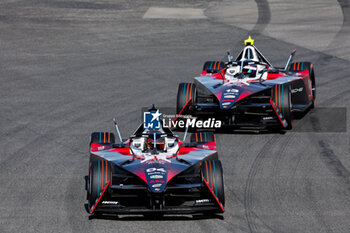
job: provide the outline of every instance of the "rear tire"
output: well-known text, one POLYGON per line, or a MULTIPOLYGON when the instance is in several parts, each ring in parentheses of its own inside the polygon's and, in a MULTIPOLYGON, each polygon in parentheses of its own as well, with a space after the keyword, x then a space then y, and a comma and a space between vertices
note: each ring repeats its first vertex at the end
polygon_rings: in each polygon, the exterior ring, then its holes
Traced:
POLYGON ((216 140, 215 136, 213 132, 196 132, 191 135, 190 142, 196 142, 203 143, 212 142, 216 142, 216 140))
POLYGON ((177 114, 179 114, 182 110, 182 114, 187 113, 189 113, 188 109, 189 110, 191 110, 191 104, 195 103, 196 99, 196 93, 197 93, 196 89, 196 85, 193 83, 180 83, 178 88, 177 97, 177 114), (191 101, 186 105, 186 104, 189 100, 191 101), (185 104, 186 106, 186 109, 182 109, 185 107, 185 104))
POLYGON ((221 71, 221 70, 225 68, 225 62, 221 61, 206 61, 203 66, 203 71, 206 71, 208 73, 217 73, 221 71))
POLYGON ((112 173, 111 172, 111 167, 108 161, 104 160, 95 160, 91 162, 89 173, 88 188, 87 193, 88 201, 88 205, 90 212, 92 207, 103 191, 111 177, 112 173))
POLYGON ((115 137, 114 133, 110 132, 95 132, 91 134, 90 144, 92 143, 107 144, 111 144, 115 143, 115 137))
POLYGON ((308 70, 311 82, 312 94, 313 98, 311 106, 313 109, 316 104, 316 86, 314 70, 313 65, 311 62, 296 62, 289 65, 289 72, 298 72, 306 70, 308 70))
POLYGON ((222 205, 223 207, 225 204, 225 195, 224 190, 223 171, 222 166, 220 160, 206 160, 202 162, 201 166, 202 180, 205 180, 212 191, 218 199, 222 205))

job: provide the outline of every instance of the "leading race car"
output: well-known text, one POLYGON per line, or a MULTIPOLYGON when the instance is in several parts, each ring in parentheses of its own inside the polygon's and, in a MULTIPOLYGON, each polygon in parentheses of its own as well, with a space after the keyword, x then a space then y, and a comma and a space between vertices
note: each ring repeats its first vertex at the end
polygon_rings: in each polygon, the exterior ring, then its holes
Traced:
POLYGON ((91 134, 89 175, 86 184, 87 196, 89 211, 91 215, 107 213, 120 214, 140 214, 157 216, 172 213, 188 214, 197 213, 224 213, 225 198, 222 166, 217 154, 214 134, 209 132, 199 132, 192 134, 190 143, 184 142, 168 128, 163 127, 160 120, 160 112, 153 107, 149 112, 144 113, 144 119, 149 120, 142 123, 128 140, 122 140, 116 123, 116 127, 121 143, 115 143, 115 134, 108 132, 95 132, 91 134))
POLYGON ((218 61, 209 61, 205 63, 200 77, 194 78, 194 83, 183 83, 179 84, 177 97, 177 113, 187 113, 201 117, 214 117, 221 120, 224 126, 243 129, 291 129, 293 121, 293 113, 298 112, 304 112, 308 109, 314 107, 316 98, 316 87, 314 70, 313 65, 309 62, 299 62, 291 63, 295 53, 295 49, 291 54, 284 68, 278 68, 273 66, 254 45, 254 41, 249 37, 245 42, 245 46, 234 61, 228 52, 228 62, 218 61))

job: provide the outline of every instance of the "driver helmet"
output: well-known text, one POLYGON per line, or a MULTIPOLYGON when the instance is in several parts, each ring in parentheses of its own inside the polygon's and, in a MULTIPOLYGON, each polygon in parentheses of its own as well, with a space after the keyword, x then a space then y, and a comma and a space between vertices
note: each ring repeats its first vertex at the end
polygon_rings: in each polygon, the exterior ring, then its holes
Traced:
POLYGON ((165 149, 165 138, 160 136, 162 135, 161 134, 157 132, 155 132, 156 134, 155 143, 154 140, 154 132, 149 132, 149 137, 145 139, 145 143, 149 149, 153 150, 154 149, 154 145, 156 145, 156 149, 162 151, 166 150, 165 149))
POLYGON ((249 77, 256 77, 257 71, 257 66, 255 65, 247 65, 243 67, 242 72, 249 77))

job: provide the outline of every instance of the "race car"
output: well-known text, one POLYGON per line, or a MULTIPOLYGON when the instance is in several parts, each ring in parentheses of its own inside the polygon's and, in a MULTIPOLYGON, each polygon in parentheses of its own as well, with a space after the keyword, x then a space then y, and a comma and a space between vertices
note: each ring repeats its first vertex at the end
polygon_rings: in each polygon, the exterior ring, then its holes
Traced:
POLYGON ((110 132, 95 132, 91 134, 90 149, 89 173, 87 177, 86 184, 88 207, 90 215, 121 214, 142 214, 148 216, 160 216, 166 214, 224 213, 225 199, 223 177, 223 169, 216 150, 215 135, 211 132, 198 132, 191 135, 190 142, 184 142, 168 128, 162 126, 159 111, 153 107, 147 113, 152 123, 143 123, 138 128, 127 140, 122 140, 116 121, 115 125, 121 142, 116 144, 114 134, 110 132))
POLYGON ((299 62, 291 63, 295 53, 294 49, 290 55, 285 67, 280 68, 274 67, 254 45, 254 41, 250 36, 245 42, 245 46, 235 59, 228 53, 228 61, 206 61, 200 77, 194 78, 194 83, 180 83, 178 88, 177 99, 177 113, 181 114, 185 113, 204 118, 213 117, 221 120, 224 126, 243 129, 291 129, 293 122, 293 116, 295 112, 303 112, 315 106, 316 98, 316 87, 314 69, 313 65, 309 62, 299 62))

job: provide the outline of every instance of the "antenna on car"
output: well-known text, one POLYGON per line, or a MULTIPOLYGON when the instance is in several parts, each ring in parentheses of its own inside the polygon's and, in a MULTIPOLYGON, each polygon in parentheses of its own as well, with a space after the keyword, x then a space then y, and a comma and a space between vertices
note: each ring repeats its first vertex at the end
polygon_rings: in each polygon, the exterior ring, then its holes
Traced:
POLYGON ((296 51, 296 49, 294 49, 291 53, 285 66, 284 69, 285 73, 287 71, 288 67, 294 56, 296 51))
POLYGON ((230 51, 227 51, 227 56, 229 64, 231 61, 232 61, 230 53, 230 51))
POLYGON ((113 118, 113 123, 114 121, 115 127, 117 132, 121 143, 123 143, 123 142, 118 126, 116 120, 116 118, 113 118))

